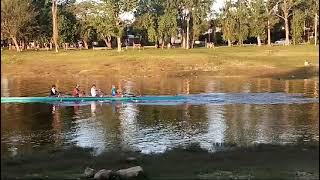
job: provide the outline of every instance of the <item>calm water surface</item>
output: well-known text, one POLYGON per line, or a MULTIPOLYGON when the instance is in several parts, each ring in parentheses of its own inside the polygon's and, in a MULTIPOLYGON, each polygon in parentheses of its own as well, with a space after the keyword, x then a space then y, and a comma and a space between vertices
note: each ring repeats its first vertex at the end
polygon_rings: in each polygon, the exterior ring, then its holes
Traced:
MULTIPOLYGON (((218 151, 227 149, 230 144, 240 146, 250 146, 257 143, 276 144, 288 144, 319 143, 319 101, 318 97, 319 89, 319 80, 283 80, 261 79, 218 78, 205 76, 191 79, 184 78, 164 77, 154 79, 150 78, 120 79, 116 77, 100 78, 88 78, 78 79, 82 89, 89 93, 91 83, 95 83, 101 89, 108 93, 113 83, 129 92, 146 95, 209 94, 211 99, 218 94, 220 98, 230 99, 230 103, 192 103, 195 101, 173 104, 141 103, 127 103, 121 102, 107 103, 91 102, 87 104, 74 104, 70 105, 33 103, 27 104, 1 104, 1 154, 13 156, 23 152, 31 152, 35 149, 43 148, 76 146, 93 148, 95 154, 115 149, 139 151, 143 153, 160 153, 177 146, 187 146, 193 143, 198 143, 201 147, 210 151, 218 151), (233 94, 240 93, 241 99, 233 94), (254 95, 258 98, 250 99, 254 95)), ((58 80, 2 77, 1 82, 1 96, 46 96, 52 83, 56 84, 61 91, 70 93, 75 80, 62 78, 58 80)), ((206 96, 201 96, 198 101, 205 101, 206 96)))

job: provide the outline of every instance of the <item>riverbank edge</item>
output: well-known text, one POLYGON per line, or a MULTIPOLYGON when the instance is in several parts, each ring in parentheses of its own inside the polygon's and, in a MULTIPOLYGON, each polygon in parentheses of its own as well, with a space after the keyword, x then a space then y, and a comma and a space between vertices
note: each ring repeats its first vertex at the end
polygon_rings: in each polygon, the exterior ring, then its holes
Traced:
POLYGON ((179 147, 160 154, 143 154, 136 152, 121 150, 117 150, 110 152, 105 152, 97 156, 92 155, 92 149, 73 147, 65 149, 35 150, 32 152, 12 157, 5 156, 1 158, 1 175, 2 179, 22 178, 23 179, 86 179, 83 174, 86 167, 90 167, 97 170, 102 169, 108 169, 115 170, 137 166, 143 167, 144 175, 134 179, 222 179, 319 179, 319 145, 278 145, 258 144, 253 146, 243 147, 230 146, 216 144, 217 148, 227 147, 228 150, 219 151, 214 153, 208 152, 200 148, 199 144, 194 144, 185 148, 179 147), (135 159, 128 162, 128 158, 135 159))

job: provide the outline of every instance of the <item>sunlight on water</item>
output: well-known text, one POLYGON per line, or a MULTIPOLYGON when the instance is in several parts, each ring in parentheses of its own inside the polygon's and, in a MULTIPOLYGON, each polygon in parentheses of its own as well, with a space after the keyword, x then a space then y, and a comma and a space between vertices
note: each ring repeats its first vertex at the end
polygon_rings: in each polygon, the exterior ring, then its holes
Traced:
MULTIPOLYGON (((161 153, 176 147, 185 147, 191 144, 198 144, 203 148, 212 152, 228 149, 230 145, 243 146, 250 146, 257 143, 276 144, 297 144, 310 143, 319 144, 319 118, 318 80, 286 80, 282 81, 267 79, 250 79, 246 80, 228 79, 216 79, 204 77, 199 80, 173 79, 160 89, 151 93, 150 89, 156 89, 156 80, 142 83, 138 81, 124 81, 120 86, 128 91, 147 95, 180 94, 187 98, 182 100, 162 101, 116 102, 57 103, 1 104, 1 134, 2 154, 14 156, 25 151, 31 151, 36 148, 65 147, 73 145, 92 148, 95 155, 115 149, 139 151, 143 153, 161 153)), ((43 92, 36 96, 42 96, 47 94, 45 87, 51 87, 47 82, 39 82, 35 85, 21 79, 2 79, 2 96, 21 96, 29 94, 35 96, 35 92, 43 92)))

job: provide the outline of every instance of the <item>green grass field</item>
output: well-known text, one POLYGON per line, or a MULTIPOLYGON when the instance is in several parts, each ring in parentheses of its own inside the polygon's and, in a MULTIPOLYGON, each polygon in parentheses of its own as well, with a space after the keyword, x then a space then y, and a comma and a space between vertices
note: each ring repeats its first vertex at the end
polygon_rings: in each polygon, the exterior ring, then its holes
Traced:
POLYGON ((168 71, 180 71, 184 70, 201 71, 208 71, 223 72, 222 75, 248 75, 249 70, 251 76, 262 70, 266 70, 276 73, 292 71, 297 70, 297 68, 304 68, 304 61, 306 60, 312 63, 312 67, 318 67, 319 50, 319 46, 305 45, 297 46, 276 46, 270 47, 266 46, 260 47, 255 46, 245 47, 218 47, 214 49, 198 48, 187 50, 179 48, 173 49, 153 49, 137 50, 129 49, 119 53, 115 50, 72 50, 66 51, 62 50, 58 53, 51 51, 27 51, 19 53, 12 51, 4 50, 1 54, 1 62, 4 66, 3 72, 17 74, 33 71, 36 66, 38 73, 51 73, 48 68, 56 72, 62 70, 66 73, 70 72, 76 73, 84 70, 99 74, 101 70, 106 71, 113 68, 118 67, 123 70, 132 69, 138 71, 145 68, 158 69, 164 69, 168 71))

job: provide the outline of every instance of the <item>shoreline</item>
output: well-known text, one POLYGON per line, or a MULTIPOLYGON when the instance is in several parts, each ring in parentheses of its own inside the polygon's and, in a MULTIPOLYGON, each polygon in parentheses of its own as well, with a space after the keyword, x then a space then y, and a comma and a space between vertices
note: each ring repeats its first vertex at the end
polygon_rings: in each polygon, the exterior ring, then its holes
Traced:
POLYGON ((62 75, 75 78, 90 77, 104 77, 112 75, 125 78, 134 77, 152 77, 156 78, 160 76, 175 77, 195 77, 204 75, 211 76, 225 77, 232 76, 254 78, 295 79, 302 79, 317 78, 319 75, 319 65, 318 61, 319 55, 316 47, 303 46, 299 47, 240 47, 213 49, 193 49, 189 51, 181 49, 163 50, 158 50, 150 49, 139 51, 127 51, 120 53, 113 51, 93 51, 89 50, 69 51, 63 51, 58 53, 50 52, 39 52, 29 51, 20 53, 9 51, 4 51, 1 55, 1 74, 6 76, 19 77, 58 77, 62 75), (303 66, 306 59, 311 62, 311 66, 303 66), (269 51, 273 51, 270 55, 269 51))
POLYGON ((83 172, 87 166, 96 170, 103 169, 110 169, 115 170, 137 166, 141 166, 144 171, 144 177, 138 179, 226 179, 259 179, 263 178, 272 179, 292 179, 296 178, 309 179, 315 179, 319 178, 319 145, 280 145, 260 144, 249 147, 236 147, 230 146, 228 150, 211 153, 201 149, 199 145, 194 144, 184 148, 176 148, 161 154, 142 154, 138 152, 126 151, 121 150, 112 152, 105 152, 97 156, 93 156, 90 149, 75 147, 64 149, 35 150, 36 153, 28 153, 14 157, 2 157, 2 178, 22 178, 31 179, 37 177, 48 179, 67 178, 75 179, 79 178, 83 179, 83 172), (128 162, 128 158, 135 160, 128 162))

